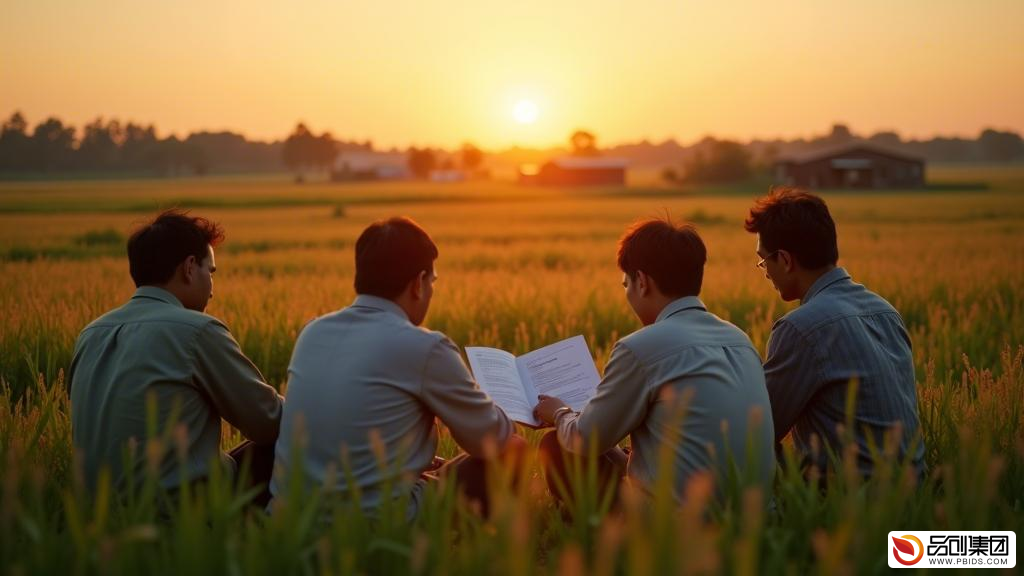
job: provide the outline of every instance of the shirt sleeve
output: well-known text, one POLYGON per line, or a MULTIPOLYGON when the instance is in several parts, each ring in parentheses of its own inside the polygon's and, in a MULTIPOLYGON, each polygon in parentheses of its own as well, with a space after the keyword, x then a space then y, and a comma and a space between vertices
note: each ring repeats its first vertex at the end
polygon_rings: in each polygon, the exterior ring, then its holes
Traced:
POLYGON ((196 384, 207 394, 222 418, 241 431, 244 436, 258 444, 274 443, 278 435, 283 406, 283 398, 270 386, 266 384, 260 371, 242 352, 239 345, 224 325, 213 320, 200 330, 195 351, 196 365, 196 384))
POLYGON ((780 321, 774 327, 769 337, 767 355, 764 365, 766 384, 772 411, 776 442, 780 441, 789 433, 805 406, 817 391, 822 380, 819 376, 819 368, 813 348, 800 332, 788 322, 780 321))
POLYGON ((560 417, 556 423, 559 442, 565 450, 588 455, 592 443, 596 443, 596 453, 600 454, 612 448, 641 424, 646 417, 649 407, 646 376, 634 353, 620 342, 615 345, 605 369, 604 376, 599 384, 595 395, 578 415, 567 414, 560 417))
POLYGON ((448 428, 457 444, 471 456, 485 456, 484 448, 488 438, 497 443, 500 450, 514 430, 514 426, 501 408, 496 405, 489 396, 480 389, 450 339, 444 338, 432 347, 425 365, 422 389, 422 399, 426 405, 448 428))

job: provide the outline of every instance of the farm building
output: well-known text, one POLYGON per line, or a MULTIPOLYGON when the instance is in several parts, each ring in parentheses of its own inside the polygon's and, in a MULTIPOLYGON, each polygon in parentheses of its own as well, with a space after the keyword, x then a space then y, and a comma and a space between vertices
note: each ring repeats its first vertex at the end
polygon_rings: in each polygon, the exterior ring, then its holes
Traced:
POLYGON ((812 188, 919 188, 924 186, 924 160, 901 152, 897 152, 868 142, 855 141, 838 146, 780 158, 775 165, 775 180, 780 184, 812 188))
POLYGON ((620 158, 598 157, 563 157, 545 163, 538 169, 533 165, 525 165, 519 169, 519 183, 524 184, 571 186, 602 185, 620 186, 625 184, 625 176, 628 160, 620 158))
POLYGON ((429 174, 428 179, 433 182, 461 182, 468 179, 467 173, 463 170, 451 168, 446 169, 439 169, 431 170, 429 174))
POLYGON ((404 179, 409 177, 406 155, 401 153, 382 153, 361 151, 355 152, 342 152, 336 159, 331 174, 331 179, 335 181, 359 181, 404 179))

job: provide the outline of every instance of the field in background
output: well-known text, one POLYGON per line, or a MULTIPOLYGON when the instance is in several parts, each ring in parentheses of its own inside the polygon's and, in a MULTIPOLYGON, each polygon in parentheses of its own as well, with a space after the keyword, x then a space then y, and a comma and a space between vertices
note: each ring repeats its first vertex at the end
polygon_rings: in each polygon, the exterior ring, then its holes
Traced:
MULTIPOLYGON (((787 310, 755 265, 755 238, 741 229, 751 199, 766 189, 764 182, 729 189, 681 190, 661 187, 587 190, 528 188, 497 182, 450 184, 295 185, 279 178, 0 184, 0 372, 6 387, 0 418, 0 455, 5 465, 0 531, 2 565, 32 569, 172 571, 187 560, 203 571, 292 571, 312 563, 364 570, 509 572, 621 568, 637 574, 679 569, 805 571, 809 565, 868 573, 885 567, 885 533, 897 529, 1024 529, 1024 442, 1017 428, 1024 405, 1020 346, 1024 344, 1024 169, 937 168, 928 175, 933 188, 919 192, 824 193, 840 230, 840 264, 899 308, 912 334, 929 468, 928 485, 916 488, 896 470, 875 484, 839 483, 822 495, 791 478, 780 479, 773 512, 751 519, 753 503, 738 499, 702 526, 700 509, 674 513, 666 503, 603 522, 595 505, 590 522, 564 523, 542 489, 507 497, 522 508, 486 524, 464 514, 443 494, 415 526, 391 527, 390 547, 359 549, 360 538, 379 538, 388 528, 319 534, 292 517, 257 523, 238 509, 218 509, 213 494, 163 525, 128 505, 99 504, 74 491, 65 397, 53 389, 69 360, 75 336, 88 321, 125 300, 133 291, 123 253, 126 234, 159 207, 184 206, 224 224, 229 238, 219 251, 211 313, 225 320, 248 354, 274 385, 283 385, 293 340, 308 319, 348 304, 354 296, 352 243, 368 222, 392 215, 411 215, 431 233, 440 250, 437 287, 426 326, 446 332, 458 344, 499 346, 516 354, 582 332, 602 368, 614 340, 640 327, 625 303, 614 256, 618 236, 636 218, 666 215, 695 223, 710 249, 702 297, 711 311, 739 325, 762 351, 773 321, 787 310), (190 530, 225 530, 224 545, 194 542, 190 530), (682 555, 677 547, 682 539, 698 542, 707 543, 700 555, 682 555), (88 552, 99 545, 112 546, 118 553, 88 552), (249 566, 245 553, 269 558, 249 566)), ((224 499, 238 498, 225 487, 224 499)))

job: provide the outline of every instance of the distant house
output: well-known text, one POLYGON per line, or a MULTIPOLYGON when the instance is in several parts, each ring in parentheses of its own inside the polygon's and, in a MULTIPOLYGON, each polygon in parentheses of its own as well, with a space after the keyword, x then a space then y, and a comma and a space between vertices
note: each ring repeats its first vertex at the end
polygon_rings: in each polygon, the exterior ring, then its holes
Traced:
POLYGON ((335 161, 331 174, 332 181, 364 181, 405 179, 409 177, 406 155, 401 153, 382 153, 363 151, 350 151, 339 154, 335 161))
POLYGON ((524 165, 519 170, 519 183, 524 184, 563 186, 578 186, 597 185, 620 186, 625 184, 625 176, 628 160, 621 158, 599 157, 563 157, 547 162, 538 168, 534 165, 524 165))
POLYGON ((862 141, 854 141, 831 147, 780 158, 775 165, 775 181, 780 184, 816 189, 825 188, 920 188, 924 186, 924 159, 862 141))
POLYGON ((465 171, 457 169, 436 169, 429 172, 429 180, 433 182, 461 182, 467 180, 467 175, 465 171))

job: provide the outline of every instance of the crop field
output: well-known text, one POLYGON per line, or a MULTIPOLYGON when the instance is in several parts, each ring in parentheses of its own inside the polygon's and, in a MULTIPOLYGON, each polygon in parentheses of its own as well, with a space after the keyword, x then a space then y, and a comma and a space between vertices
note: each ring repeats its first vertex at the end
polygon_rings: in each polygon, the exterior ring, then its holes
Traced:
MULTIPOLYGON (((209 313, 223 319, 270 383, 283 389, 294 338, 309 319, 345 306, 353 299, 353 243, 367 223, 393 215, 410 215, 430 233, 440 249, 434 299, 425 326, 447 333, 460 346, 496 346, 518 354, 575 334, 584 335, 601 370, 615 341, 640 327, 623 296, 614 250, 622 231, 637 218, 665 216, 695 224, 710 252, 702 297, 712 312, 738 325, 763 352, 773 321, 788 310, 756 265, 755 238, 741 228, 752 198, 767 191, 767 183, 706 190, 651 187, 585 190, 527 188, 500 182, 295 185, 283 178, 1 183, 0 198, 0 572, 6 574, 73 573, 261 574, 436 573, 504 574, 873 573, 886 570, 887 533, 892 530, 1024 530, 1024 255, 1024 168, 937 168, 929 172, 930 189, 916 191, 825 192, 839 232, 840 265, 899 309, 912 336, 928 474, 922 484, 882 452, 877 477, 867 482, 844 469, 823 493, 792 473, 779 473, 772 495, 750 490, 713 505, 706 485, 693 485, 682 509, 664 492, 645 500, 627 498, 623 509, 610 514, 591 490, 581 490, 571 522, 556 507, 534 462, 517 485, 498 479, 499 504, 490 520, 479 519, 446 490, 431 490, 421 514, 413 524, 387 512, 373 523, 343 505, 329 527, 312 521, 318 494, 305 494, 281 514, 266 516, 245 506, 247 495, 220 478, 182 497, 169 514, 157 508, 154 494, 123 499, 108 493, 86 494, 77 475, 71 445, 68 398, 62 381, 77 333, 93 318, 125 301, 133 291, 123 245, 133 226, 163 207, 180 206, 224 224, 228 239, 217 251, 218 268, 209 313)), ((443 455, 451 456, 457 448, 444 436, 443 455)), ((541 433, 520 430, 534 444, 541 433)), ((240 440, 229 431, 224 448, 240 440)))

